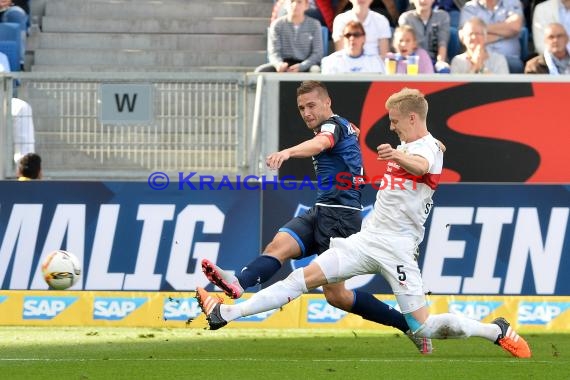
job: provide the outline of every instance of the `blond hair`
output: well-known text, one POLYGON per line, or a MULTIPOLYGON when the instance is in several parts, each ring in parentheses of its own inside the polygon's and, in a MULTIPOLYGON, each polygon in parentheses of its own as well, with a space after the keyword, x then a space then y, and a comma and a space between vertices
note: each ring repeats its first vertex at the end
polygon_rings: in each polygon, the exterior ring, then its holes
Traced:
POLYGON ((401 114, 416 113, 422 120, 426 120, 428 111, 428 104, 424 94, 416 89, 404 88, 398 92, 391 95, 387 100, 385 104, 386 109, 397 109, 401 114))

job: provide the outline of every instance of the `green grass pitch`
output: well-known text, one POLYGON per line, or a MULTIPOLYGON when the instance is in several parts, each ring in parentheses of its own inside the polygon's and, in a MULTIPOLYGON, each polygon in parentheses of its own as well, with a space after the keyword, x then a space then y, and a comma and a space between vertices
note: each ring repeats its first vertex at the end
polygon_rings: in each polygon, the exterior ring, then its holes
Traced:
POLYGON ((225 379, 296 379, 344 379, 454 379, 570 379, 570 334, 529 334, 525 336, 533 351, 533 359, 515 359, 497 346, 479 338, 456 340, 434 341, 436 351, 430 356, 421 356, 407 337, 400 334, 389 334, 366 330, 252 330, 231 329, 211 331, 200 328, 174 328, 170 329, 85 327, 81 328, 53 327, 24 327, 2 326, 0 330, 0 379, 166 379, 225 379))

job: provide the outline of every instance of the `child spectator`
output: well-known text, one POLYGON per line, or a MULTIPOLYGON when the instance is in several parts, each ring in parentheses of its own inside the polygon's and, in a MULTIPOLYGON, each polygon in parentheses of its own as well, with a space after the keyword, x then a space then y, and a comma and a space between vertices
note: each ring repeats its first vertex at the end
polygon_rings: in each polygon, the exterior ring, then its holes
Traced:
POLYGON ((419 66, 418 72, 421 74, 434 74, 434 67, 427 51, 418 46, 417 38, 415 33, 415 29, 409 25, 398 26, 394 32, 393 47, 398 61, 396 73, 403 74, 407 73, 407 65, 406 60, 409 55, 414 55, 419 57, 418 67, 419 66))
POLYGON ((378 54, 368 54, 364 52, 365 31, 363 25, 357 21, 349 21, 343 30, 344 46, 343 50, 337 51, 328 56, 323 58, 321 66, 323 74, 354 73, 384 73, 384 65, 378 54))

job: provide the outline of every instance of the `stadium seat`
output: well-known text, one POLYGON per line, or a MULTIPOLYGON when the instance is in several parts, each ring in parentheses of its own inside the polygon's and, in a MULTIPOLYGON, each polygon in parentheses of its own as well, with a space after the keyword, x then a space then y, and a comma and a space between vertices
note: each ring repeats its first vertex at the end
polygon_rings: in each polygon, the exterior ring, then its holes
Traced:
MULTIPOLYGON (((22 47, 22 42, 20 25, 16 23, 4 22, 0 22, 0 41, 10 41, 15 43, 17 47, 18 65, 18 70, 15 70, 12 66, 12 71, 20 71, 21 57, 23 56, 22 47)), ((10 54, 7 52, 5 52, 10 58, 10 54)), ((11 65, 12 65, 12 61, 10 60, 11 65)))
POLYGON ((448 59, 450 63, 453 57, 461 52, 461 44, 459 38, 458 29, 454 27, 450 27, 450 34, 448 44, 448 59))
POLYGON ((322 32, 323 52, 323 57, 329 55, 329 31, 327 27, 326 26, 322 26, 322 32))
POLYGON ((0 40, 0 52, 5 53, 8 59, 10 66, 10 71, 20 71, 21 66, 20 61, 20 54, 19 45, 14 41, 0 40))
POLYGON ((519 40, 521 49, 521 53, 520 57, 523 62, 527 62, 526 61, 529 57, 529 45, 528 47, 530 35, 529 34, 529 30, 525 27, 523 26, 519 34, 519 40))

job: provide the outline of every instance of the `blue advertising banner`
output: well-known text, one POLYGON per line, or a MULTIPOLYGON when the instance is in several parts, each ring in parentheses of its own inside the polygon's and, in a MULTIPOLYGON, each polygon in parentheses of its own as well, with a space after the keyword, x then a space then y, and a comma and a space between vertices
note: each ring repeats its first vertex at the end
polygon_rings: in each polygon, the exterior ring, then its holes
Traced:
MULTIPOLYGON (((199 265, 202 258, 208 258, 223 268, 238 271, 257 256, 272 239, 278 228, 313 204, 316 191, 309 185, 288 190, 281 186, 241 186, 221 186, 198 188, 170 186, 163 190, 154 190, 145 182, 23 182, 2 181, 0 187, 0 289, 47 289, 41 274, 41 259, 54 249, 66 249, 78 256, 84 269, 81 278, 72 290, 192 291, 198 286, 210 286, 199 265)), ((570 295, 570 280, 562 275, 570 271, 570 185, 502 184, 442 184, 435 195, 435 205, 427 222, 420 260, 426 288, 435 294, 540 295, 570 295)), ((381 276, 368 275, 349 280, 346 286, 380 294, 392 293, 381 276)), ((310 259, 287 262, 274 279, 281 279, 295 268, 306 265, 310 259)), ((368 185, 364 192, 364 217, 371 211, 376 191, 368 185)))
POLYGON ((74 253, 82 263, 83 271, 80 281, 70 289, 103 290, 142 290, 147 291, 164 290, 195 290, 196 286, 205 286, 209 283, 201 271, 200 262, 202 258, 207 258, 226 268, 239 267, 259 254, 260 206, 259 191, 195 189, 186 186, 178 187, 173 184, 164 190, 154 190, 145 182, 22 182, 2 181, 0 186, 0 284, 2 289, 47 289, 41 274, 41 259, 53 250, 64 249, 74 253))
MULTIPOLYGON (((542 295, 570 295, 570 281, 564 274, 570 272, 570 228, 568 223, 570 206, 570 186, 517 184, 509 185, 457 184, 439 185, 434 197, 435 205, 427 222, 424 241, 420 247, 420 262, 426 289, 435 294, 542 295)), ((315 191, 306 190, 293 192, 265 191, 263 199, 263 246, 269 243, 279 227, 306 207, 310 207, 314 201, 315 191)), ((381 276, 359 276, 347 282, 347 288, 360 288, 375 294, 390 294, 391 290, 381 276)), ((281 279, 297 267, 307 265, 310 260, 305 259, 285 264, 274 280, 281 279)), ((364 218, 373 207, 376 191, 368 185, 364 192, 364 218)))

